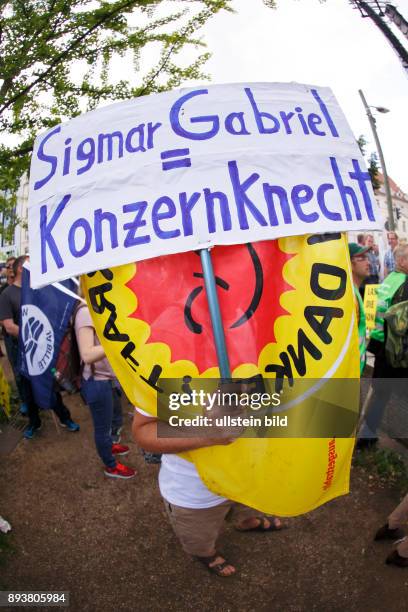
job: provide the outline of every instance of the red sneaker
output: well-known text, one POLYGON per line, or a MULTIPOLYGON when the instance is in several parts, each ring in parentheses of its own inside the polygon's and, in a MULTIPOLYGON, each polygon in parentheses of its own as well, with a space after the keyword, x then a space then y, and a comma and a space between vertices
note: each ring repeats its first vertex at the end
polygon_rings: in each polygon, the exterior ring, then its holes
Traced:
POLYGON ((131 478, 135 476, 136 472, 135 470, 118 462, 115 467, 111 468, 109 467, 105 467, 104 474, 110 477, 116 478, 127 479, 131 478))
POLYGON ((117 444, 113 444, 112 447, 112 454, 115 455, 125 455, 129 453, 129 447, 125 445, 117 444))

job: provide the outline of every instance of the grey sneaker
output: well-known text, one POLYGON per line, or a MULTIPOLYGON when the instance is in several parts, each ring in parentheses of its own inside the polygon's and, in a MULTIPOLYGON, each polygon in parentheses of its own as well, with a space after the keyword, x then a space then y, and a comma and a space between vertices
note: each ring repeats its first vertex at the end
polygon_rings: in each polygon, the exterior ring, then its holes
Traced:
POLYGON ((114 444, 118 444, 121 440, 121 436, 122 426, 119 427, 114 429, 112 429, 111 433, 112 443, 114 444))
POLYGON ((143 449, 141 449, 144 459, 145 463, 150 464, 161 464, 161 460, 162 454, 160 453, 156 453, 148 452, 143 449))

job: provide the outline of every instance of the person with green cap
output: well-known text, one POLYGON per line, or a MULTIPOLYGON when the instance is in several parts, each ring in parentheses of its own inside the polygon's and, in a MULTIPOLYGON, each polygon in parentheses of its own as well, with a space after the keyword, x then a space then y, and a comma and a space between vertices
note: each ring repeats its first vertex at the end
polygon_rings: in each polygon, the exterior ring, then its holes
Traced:
POLYGON ((360 362, 360 376, 364 369, 366 361, 366 320, 363 303, 359 290, 362 283, 370 274, 369 258, 367 254, 371 247, 369 246, 362 246, 356 243, 349 243, 349 250, 353 282, 353 286, 356 305, 357 315, 358 334, 360 362))

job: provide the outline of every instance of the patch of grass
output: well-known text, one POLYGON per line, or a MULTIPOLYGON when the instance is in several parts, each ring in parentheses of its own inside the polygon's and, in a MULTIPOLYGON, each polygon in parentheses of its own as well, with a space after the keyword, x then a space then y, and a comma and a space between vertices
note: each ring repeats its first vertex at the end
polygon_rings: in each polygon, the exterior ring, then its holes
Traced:
POLYGON ((406 494, 408 487, 408 473, 407 468, 400 454, 390 449, 381 449, 376 448, 359 452, 354 455, 354 465, 364 468, 371 473, 375 473, 383 482, 395 488, 403 494, 406 494))

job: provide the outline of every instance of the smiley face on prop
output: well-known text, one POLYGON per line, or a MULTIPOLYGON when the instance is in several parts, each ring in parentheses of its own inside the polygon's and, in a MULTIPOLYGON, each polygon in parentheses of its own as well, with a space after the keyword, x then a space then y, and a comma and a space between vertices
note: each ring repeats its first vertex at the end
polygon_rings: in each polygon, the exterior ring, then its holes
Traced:
MULTIPOLYGON (((344 380, 360 375, 354 304, 345 237, 339 234, 296 237, 236 246, 214 248, 211 253, 232 375, 236 378, 261 377, 289 381, 321 380, 336 378, 343 387, 344 380)), ((83 277, 83 284, 97 333, 122 386, 131 402, 154 414, 163 379, 215 378, 219 375, 205 294, 200 258, 193 252, 154 259, 102 271, 83 277)), ((354 442, 353 438, 296 438, 284 437, 241 438, 228 446, 214 446, 184 453, 184 457, 194 462, 203 481, 212 491, 265 512, 286 515, 300 514, 348 491, 350 464, 354 442)), ((297 403, 297 418, 307 425, 313 416, 313 401, 299 397, 297 403)))
MULTIPOLYGON (((353 295, 347 272, 346 243, 340 233, 320 236, 298 237, 240 245, 217 247, 211 250, 211 254, 231 370, 234 377, 303 377, 344 376, 343 370, 352 367, 346 357, 353 334, 353 295)), ((157 258, 98 272, 83 277, 85 290, 98 335, 121 383, 131 401, 154 413, 160 378, 218 377, 219 373, 199 254, 191 252, 157 258)))
MULTIPOLYGON (((137 265, 136 273, 126 285, 138 298, 136 309, 130 317, 148 322, 150 328, 149 343, 164 343, 171 349, 171 361, 188 360, 196 364, 199 374, 218 366, 199 253, 190 252, 185 254, 149 260, 137 265)), ((277 240, 245 245, 212 248, 211 254, 231 368, 234 369, 245 361, 256 364, 259 354, 265 345, 275 341, 273 325, 277 317, 285 312, 278 302, 283 282, 275 283, 270 280, 276 276, 282 278, 282 268, 290 256, 280 250, 277 240)))

